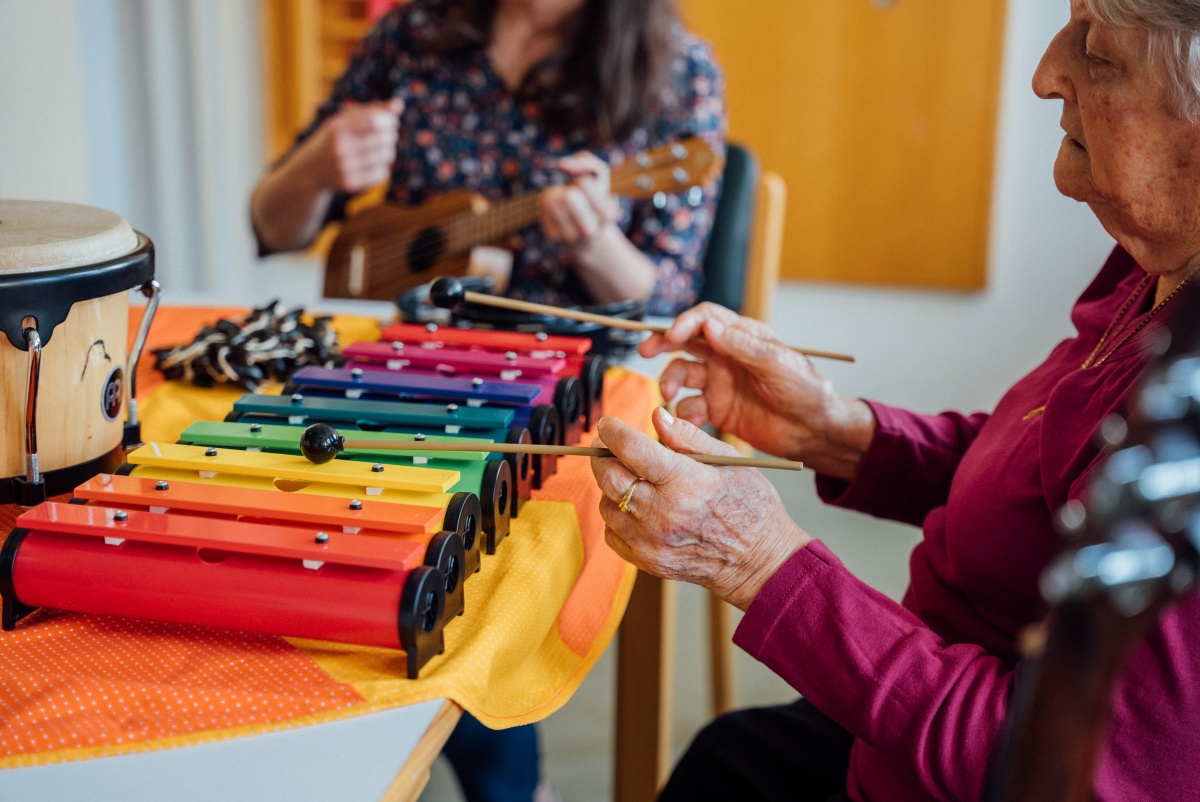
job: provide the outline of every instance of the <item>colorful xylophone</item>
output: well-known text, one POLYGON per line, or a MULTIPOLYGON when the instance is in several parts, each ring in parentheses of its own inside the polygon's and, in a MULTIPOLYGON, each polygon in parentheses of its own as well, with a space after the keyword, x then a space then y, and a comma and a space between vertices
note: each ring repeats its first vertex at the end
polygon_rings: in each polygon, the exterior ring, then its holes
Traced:
MULTIPOLYGON (((514 354, 547 361, 553 367, 562 359, 562 368, 552 368, 555 375, 575 377, 581 383, 584 429, 591 429, 603 414, 603 393, 606 364, 603 358, 589 354, 592 344, 590 338, 536 333, 438 327, 434 325, 394 324, 381 331, 381 342, 390 344, 393 349, 398 342, 411 354, 414 345, 426 350, 434 350, 440 355, 452 353, 467 354, 473 353, 514 354)), ((462 365, 456 372, 465 373, 482 370, 444 359, 439 364, 462 365)), ((352 347, 347 353, 355 354, 352 347)))
POLYGON ((406 451, 404 442, 465 438, 495 442, 572 444, 599 414, 603 364, 587 358, 588 339, 447 330, 438 347, 425 327, 398 326, 382 342, 356 344, 345 349, 354 361, 346 370, 301 371, 286 396, 244 395, 224 422, 195 421, 176 443, 150 443, 130 453, 116 474, 101 474, 77 487, 69 503, 47 502, 22 514, 0 550, 0 592, 6 631, 39 606, 403 649, 410 679, 444 647, 444 627, 465 609, 465 580, 484 565, 480 552, 494 553, 531 491, 555 472, 554 458, 521 454, 406 451), (372 439, 402 448, 349 449, 332 462, 316 466, 300 454, 299 439, 306 425, 321 422, 369 433, 372 439))

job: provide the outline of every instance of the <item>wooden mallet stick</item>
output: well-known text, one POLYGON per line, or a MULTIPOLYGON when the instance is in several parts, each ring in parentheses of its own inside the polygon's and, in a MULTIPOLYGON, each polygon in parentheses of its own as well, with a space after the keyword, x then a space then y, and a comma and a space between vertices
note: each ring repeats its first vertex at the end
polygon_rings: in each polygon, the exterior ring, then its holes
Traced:
MULTIPOLYGON (((325 424, 315 424, 308 427, 301 436, 300 447, 304 456, 315 464, 323 464, 335 458, 338 453, 348 448, 375 450, 541 454, 565 456, 588 456, 613 457, 614 453, 606 448, 508 443, 466 440, 454 441, 403 441, 368 439, 345 439, 332 427, 325 424)), ((698 454, 682 454, 700 463, 717 466, 734 466, 797 471, 804 469, 803 463, 781 459, 740 457, 698 454)))
MULTIPOLYGON (((465 290, 457 279, 451 276, 442 276, 431 283, 429 296, 434 305, 449 309, 465 301, 478 304, 528 313, 549 315, 584 322, 594 323, 624 330, 649 332, 659 334, 666 333, 668 327, 649 324, 644 322, 568 309, 474 292, 465 290)), ((847 354, 787 346, 798 353, 811 358, 819 358, 849 362, 855 362, 855 357, 847 354)))

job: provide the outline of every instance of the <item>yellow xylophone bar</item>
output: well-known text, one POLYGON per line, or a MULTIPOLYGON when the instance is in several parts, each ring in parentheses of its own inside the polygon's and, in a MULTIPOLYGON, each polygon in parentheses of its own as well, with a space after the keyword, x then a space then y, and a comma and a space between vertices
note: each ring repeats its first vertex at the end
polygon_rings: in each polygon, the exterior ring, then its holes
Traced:
POLYGON ((459 480, 459 472, 380 463, 373 465, 362 462, 338 460, 317 466, 302 456, 158 443, 149 443, 126 456, 126 461, 132 464, 195 472, 203 479, 221 474, 359 487, 364 489, 367 495, 379 495, 382 490, 402 490, 420 493, 447 493, 459 480))

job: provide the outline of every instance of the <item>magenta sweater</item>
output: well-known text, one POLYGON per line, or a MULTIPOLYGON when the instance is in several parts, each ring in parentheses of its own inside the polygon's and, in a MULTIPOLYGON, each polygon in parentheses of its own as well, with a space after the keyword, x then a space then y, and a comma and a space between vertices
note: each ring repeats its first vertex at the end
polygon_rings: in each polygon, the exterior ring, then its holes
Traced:
MULTIPOLYGON (((991 415, 920 415, 873 403, 878 430, 855 478, 850 484, 820 477, 817 488, 825 501, 886 518, 922 525, 924 538, 910 556, 911 583, 901 606, 857 580, 819 541, 797 552, 766 585, 737 628, 735 642, 789 682, 800 693, 855 736, 847 785, 853 800, 978 800, 1004 721, 1018 656, 1017 633, 1048 613, 1036 587, 1039 574, 1063 546, 1051 517, 1067 500, 1081 496, 1098 456, 1093 434, 1104 417, 1117 408, 1142 371, 1137 335, 1098 368, 1079 369, 1144 273, 1119 247, 1072 310, 1077 335, 1059 344, 1042 364, 1008 391, 991 415), (1044 405, 1045 413, 1025 419, 1028 413, 1044 405)), ((1102 800, 1200 800, 1200 661, 1200 604, 1195 595, 1169 609, 1159 626, 1135 652, 1116 690, 1113 729, 1097 771, 1096 794, 1102 800)), ((1152 291, 1135 304, 1101 353, 1106 352, 1150 310, 1152 291)), ((1154 319, 1167 318, 1170 305, 1154 319)))

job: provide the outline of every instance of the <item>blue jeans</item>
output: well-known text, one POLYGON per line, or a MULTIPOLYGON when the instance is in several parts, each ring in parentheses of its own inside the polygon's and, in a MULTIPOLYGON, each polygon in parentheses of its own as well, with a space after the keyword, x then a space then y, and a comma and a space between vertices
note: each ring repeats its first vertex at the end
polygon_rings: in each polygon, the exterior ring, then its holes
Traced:
POLYGON ((468 713, 464 713, 442 752, 451 762, 467 802, 530 802, 540 779, 539 765, 540 759, 537 733, 533 724, 502 730, 490 730, 468 713))

